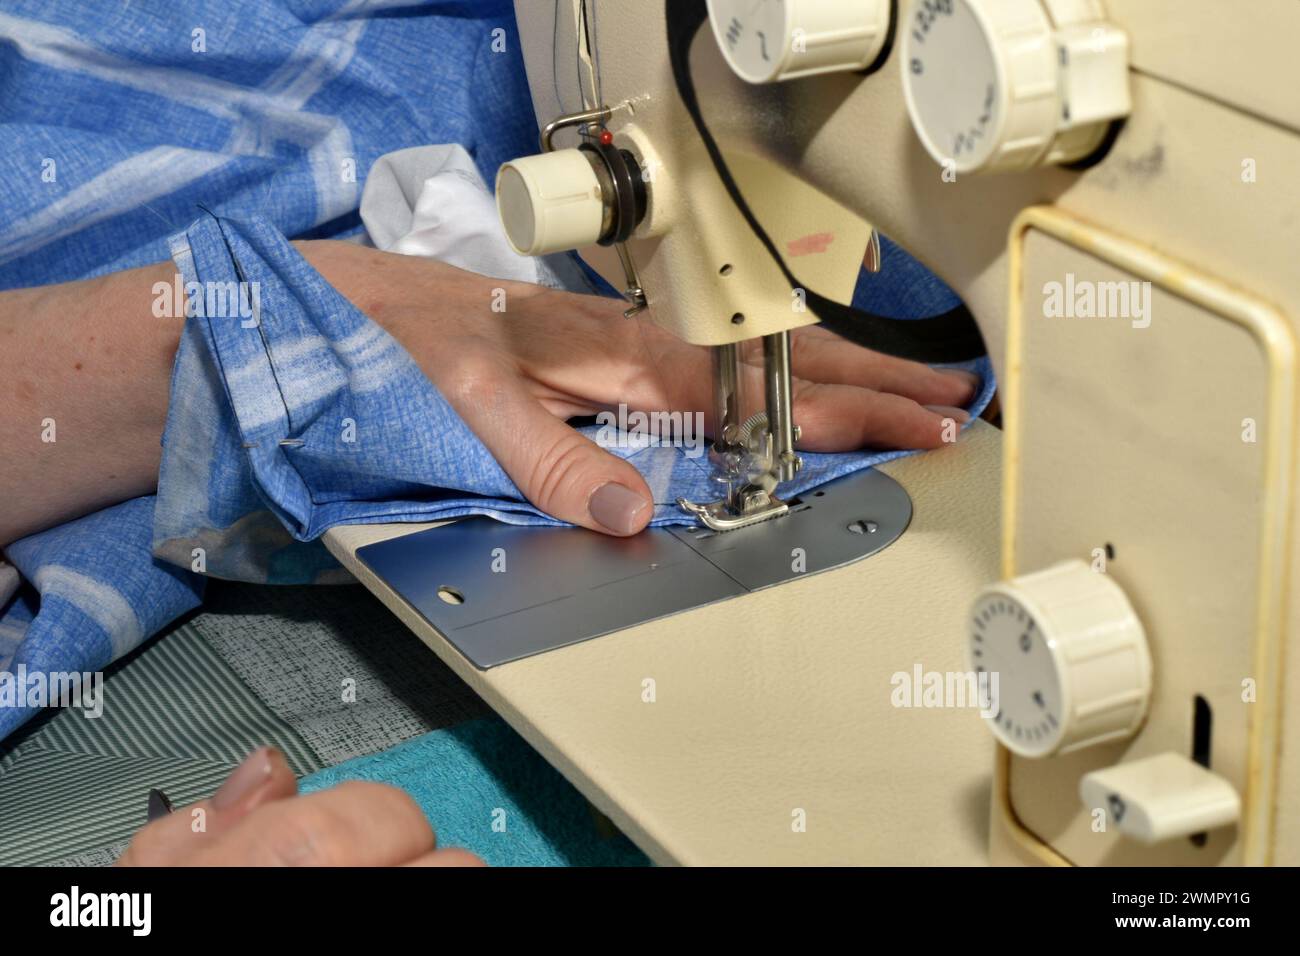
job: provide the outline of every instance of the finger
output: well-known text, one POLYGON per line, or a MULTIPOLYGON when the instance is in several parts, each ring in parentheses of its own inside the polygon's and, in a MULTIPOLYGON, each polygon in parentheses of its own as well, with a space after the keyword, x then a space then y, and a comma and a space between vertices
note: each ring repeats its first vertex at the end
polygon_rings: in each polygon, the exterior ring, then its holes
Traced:
POLYGON ((386 866, 406 863, 432 851, 436 843, 433 831, 419 806, 403 790, 375 783, 351 781, 323 791, 261 806, 226 834, 187 862, 203 866, 386 866))
POLYGON ((883 354, 860 346, 819 327, 806 327, 792 334, 792 369, 799 378, 830 384, 852 385, 903 396, 923 405, 965 406, 976 396, 980 381, 979 375, 960 369, 937 369, 921 363, 883 354))
POLYGON ((124 866, 157 866, 176 865, 226 833, 259 806, 294 795, 296 791, 296 780, 283 755, 275 748, 261 747, 248 756, 230 775, 212 798, 174 811, 142 828, 117 863, 124 866))
MULTIPOLYGON (((960 369, 934 369, 924 364, 884 355, 858 346, 815 325, 794 331, 792 365, 798 379, 830 385, 838 385, 910 398, 914 405, 938 408, 941 419, 952 415, 960 424, 969 418, 960 408, 970 402, 977 392, 980 377, 960 369)), ((685 345, 674 338, 670 343, 655 342, 663 357, 652 363, 654 375, 628 376, 632 384, 623 400, 632 408, 705 408, 709 434, 713 434, 712 411, 712 384, 707 350, 685 345)), ((896 429, 882 428, 866 421, 862 430, 879 442, 896 431, 906 440, 901 445, 885 444, 880 447, 931 447, 917 442, 916 429, 921 421, 929 432, 932 420, 919 416, 913 407, 896 429)), ((761 348, 744 349, 741 370, 746 394, 760 403, 764 388, 761 348)), ((858 392, 829 392, 852 402, 858 392)), ((857 418, 851 411, 846 420, 857 418)))
POLYGON ((486 867, 487 863, 476 855, 468 851, 456 848, 438 849, 430 853, 426 854, 404 865, 412 867, 486 867))
POLYGON ((643 477, 631 464, 605 451, 543 408, 511 370, 503 369, 494 373, 484 369, 465 378, 466 383, 450 401, 529 501, 552 517, 605 533, 626 537, 643 529, 653 515, 653 497, 643 477))
POLYGON ((835 452, 865 448, 888 449, 926 449, 935 448, 954 441, 959 426, 970 418, 963 409, 936 406, 928 408, 902 396, 843 385, 830 385, 797 380, 794 384, 793 414, 801 430, 800 448, 812 451, 835 452))

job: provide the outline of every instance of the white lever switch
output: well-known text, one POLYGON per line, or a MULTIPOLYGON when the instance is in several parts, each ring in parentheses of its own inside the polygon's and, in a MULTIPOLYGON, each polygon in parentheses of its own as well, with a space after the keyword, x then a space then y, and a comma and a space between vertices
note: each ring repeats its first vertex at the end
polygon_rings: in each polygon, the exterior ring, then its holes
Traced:
POLYGON ((1104 810, 1108 824, 1113 824, 1126 836, 1147 845, 1192 835, 1235 823, 1240 816, 1240 799, 1228 781, 1178 753, 1167 752, 1155 756, 1124 763, 1083 775, 1080 784, 1080 797, 1090 813, 1098 809, 1104 810))

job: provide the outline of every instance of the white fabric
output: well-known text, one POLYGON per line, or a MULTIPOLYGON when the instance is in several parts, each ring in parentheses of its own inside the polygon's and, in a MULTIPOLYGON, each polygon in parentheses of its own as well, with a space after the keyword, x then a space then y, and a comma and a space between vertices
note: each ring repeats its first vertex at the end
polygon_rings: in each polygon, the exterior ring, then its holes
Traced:
POLYGON ((380 250, 432 258, 487 276, 585 292, 594 291, 578 266, 569 255, 530 257, 518 255, 509 244, 498 219, 494 195, 484 183, 468 153, 461 146, 453 144, 410 148, 383 155, 372 167, 363 190, 360 213, 371 242, 380 250))

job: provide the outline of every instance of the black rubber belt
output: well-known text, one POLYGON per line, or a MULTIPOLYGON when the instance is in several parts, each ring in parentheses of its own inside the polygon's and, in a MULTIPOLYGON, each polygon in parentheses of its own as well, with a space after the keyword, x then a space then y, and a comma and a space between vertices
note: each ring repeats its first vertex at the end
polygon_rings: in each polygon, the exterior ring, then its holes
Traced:
POLYGON ((964 304, 934 317, 910 320, 893 319, 845 306, 817 293, 795 277, 746 202, 702 116, 689 65, 690 44, 707 17, 706 0, 664 0, 671 65, 677 90, 702 140, 715 169, 731 199, 793 289, 802 289, 808 306, 827 328, 848 340, 883 353, 929 363, 956 362, 980 357, 987 352, 975 320, 964 304))

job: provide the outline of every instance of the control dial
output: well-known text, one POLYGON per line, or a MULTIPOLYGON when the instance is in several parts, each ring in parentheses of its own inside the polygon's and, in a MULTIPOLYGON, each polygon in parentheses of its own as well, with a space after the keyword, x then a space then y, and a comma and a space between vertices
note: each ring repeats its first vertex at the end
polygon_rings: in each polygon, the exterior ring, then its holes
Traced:
POLYGON ((1128 38, 1125 32, 1096 16, 1101 4, 1040 0, 916 0, 900 27, 904 95, 914 130, 935 161, 958 172, 1023 170, 1038 165, 1076 162, 1100 148, 1113 121, 1130 114, 1131 104, 1128 82, 1128 38))
POLYGON ((598 242, 604 229, 607 190, 589 156, 578 149, 563 150, 520 158, 502 165, 498 172, 496 187, 498 211, 508 239, 517 253, 531 256, 584 247, 598 242))
POLYGON ((1119 586, 1107 574, 1095 572, 1077 559, 985 588, 972 607, 969 629, 971 666, 990 697, 990 729, 1007 748, 1025 757, 1046 757, 1133 735, 1145 717, 1151 691, 1151 661, 1142 624, 1119 586))
POLYGON ((761 84, 832 72, 865 69, 877 59, 888 38, 891 16, 891 0, 707 0, 711 25, 719 46, 734 72, 749 83, 761 84))
POLYGON ((496 190, 498 213, 510 244, 519 254, 533 256, 581 248, 594 244, 609 245, 626 241, 646 216, 648 195, 641 168, 632 153, 612 145, 614 136, 606 133, 575 148, 557 150, 520 158, 503 164, 497 173, 496 190))

